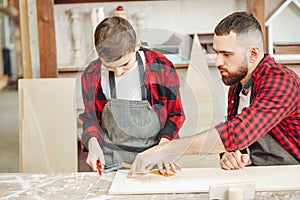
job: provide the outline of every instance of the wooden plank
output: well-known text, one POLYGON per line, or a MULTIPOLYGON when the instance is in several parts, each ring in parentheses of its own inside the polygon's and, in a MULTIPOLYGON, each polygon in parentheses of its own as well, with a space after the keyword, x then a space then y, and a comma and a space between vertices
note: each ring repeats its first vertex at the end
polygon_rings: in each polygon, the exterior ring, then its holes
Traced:
MULTIPOLYGON (((15 27, 13 35, 15 56, 15 64, 16 74, 15 78, 17 79, 23 77, 22 72, 22 66, 21 45, 20 28, 19 23, 20 25, 19 19, 19 15, 17 14, 15 14, 13 18, 14 19, 15 27)), ((8 3, 9 6, 13 6, 18 12, 19 8, 18 0, 9 0, 8 3)))
POLYGON ((219 168, 184 168, 177 172, 175 176, 165 177, 160 175, 148 174, 144 176, 135 176, 128 179, 127 176, 129 170, 118 170, 109 190, 109 194, 144 194, 167 193, 190 193, 209 192, 209 186, 213 184, 239 183, 244 182, 254 182, 256 186, 256 191, 279 191, 300 190, 300 172, 299 174, 300 166, 298 165, 291 165, 289 166, 275 166, 247 167, 242 170, 223 170, 219 168))
POLYGON ((187 63, 177 63, 173 64, 175 68, 187 68, 189 64, 187 63))
POLYGON ((77 131, 75 111, 74 88, 75 90, 75 78, 45 78, 43 79, 19 79, 19 113, 20 167, 20 171, 24 173, 41 172, 77 172, 77 131))
POLYGON ((83 68, 73 67, 69 67, 67 68, 58 68, 59 73, 68 73, 81 72, 85 70, 83 68))
MULTIPOLYGON (((80 72, 84 71, 84 68, 72 67, 62 67, 58 68, 59 73, 67 73, 80 72)), ((173 64, 175 68, 186 68, 188 67, 188 63, 175 63, 177 64, 173 64)))
POLYGON ((275 11, 266 21, 265 24, 267 26, 271 25, 273 20, 278 16, 279 16, 282 11, 293 1, 291 0, 283 0, 283 1, 279 8, 276 10, 275 11))
POLYGON ((300 44, 274 44, 274 54, 300 54, 300 44))
POLYGON ((38 28, 39 45, 40 65, 40 77, 43 78, 53 78, 58 77, 56 50, 55 27, 54 24, 54 15, 53 0, 44 0, 42 1, 36 1, 37 12, 38 28))
MULTIPOLYGON (((185 136, 189 134, 194 134, 206 130, 211 127, 215 124, 219 122, 224 120, 224 115, 219 101, 223 97, 215 95, 216 90, 206 60, 206 55, 200 44, 199 39, 196 35, 193 40, 190 59, 189 64, 187 71, 186 77, 181 84, 182 90, 182 95, 181 95, 183 107, 186 115, 186 120, 179 132, 180 136, 185 136)), ((206 149, 208 152, 211 147, 207 147, 206 149)))
POLYGON ((265 0, 247 0, 247 9, 249 13, 253 14, 253 15, 258 21, 261 27, 263 36, 264 46, 264 50, 265 54, 267 52, 266 40, 266 35, 265 18, 265 0))
MULTIPOLYGON (((3 57, 2 51, 0 53, 0 80, 2 78, 4 74, 4 70, 3 57)), ((2 50, 2 48, 0 45, 1 49, 2 50)))
POLYGON ((27 1, 21 0, 19 0, 19 18, 20 36, 22 64, 23 74, 23 78, 32 78, 32 70, 30 50, 29 30, 28 17, 28 8, 27 1))

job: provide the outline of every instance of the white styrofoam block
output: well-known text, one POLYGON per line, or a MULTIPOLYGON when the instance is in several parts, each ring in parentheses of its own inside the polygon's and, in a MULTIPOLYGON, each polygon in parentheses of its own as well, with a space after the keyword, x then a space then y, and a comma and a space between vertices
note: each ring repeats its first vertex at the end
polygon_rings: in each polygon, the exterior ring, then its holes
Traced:
POLYGON ((232 198, 230 199, 228 197, 229 190, 230 192, 232 188, 238 189, 242 191, 242 198, 243 200, 247 200, 254 199, 255 189, 255 183, 253 182, 236 182, 234 183, 230 183, 214 184, 210 185, 209 190, 209 199, 212 200, 233 200, 232 198))

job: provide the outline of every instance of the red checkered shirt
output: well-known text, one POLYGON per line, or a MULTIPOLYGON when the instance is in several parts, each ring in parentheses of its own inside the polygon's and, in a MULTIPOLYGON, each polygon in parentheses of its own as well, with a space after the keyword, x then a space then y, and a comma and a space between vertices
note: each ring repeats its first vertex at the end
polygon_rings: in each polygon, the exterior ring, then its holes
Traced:
MULTIPOLYGON (((178 75, 172 63, 164 56, 161 53, 142 48, 145 55, 145 72, 144 81, 147 92, 147 99, 159 118, 162 128, 156 137, 158 141, 162 138, 166 138, 170 140, 179 137, 178 133, 185 119, 185 117, 181 101, 180 91, 180 84, 178 75)), ((91 137, 96 137, 101 145, 102 141, 102 135, 104 133, 101 127, 101 114, 107 101, 102 89, 101 82, 101 62, 99 58, 89 64, 81 76, 82 88, 82 94, 84 106, 84 112, 80 114, 80 118, 83 122, 83 133, 81 139, 82 149, 86 151, 88 148, 88 142, 91 137)))
POLYGON ((275 62, 269 55, 265 55, 264 59, 260 63, 252 74, 252 79, 253 83, 251 93, 251 102, 249 107, 244 108, 240 114, 235 115, 235 103, 239 97, 236 90, 237 90, 238 84, 233 85, 229 88, 228 99, 228 117, 226 121, 222 122, 215 126, 219 133, 223 143, 227 151, 243 150, 258 140, 263 135, 267 133, 273 137, 296 159, 300 162, 300 79, 293 71, 275 62))

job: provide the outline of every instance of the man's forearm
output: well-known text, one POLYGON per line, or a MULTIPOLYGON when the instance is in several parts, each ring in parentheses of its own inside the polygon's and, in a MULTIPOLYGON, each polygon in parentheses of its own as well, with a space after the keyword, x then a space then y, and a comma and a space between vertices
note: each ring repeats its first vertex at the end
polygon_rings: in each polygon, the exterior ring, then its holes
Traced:
POLYGON ((195 135, 190 136, 181 138, 182 139, 170 141, 172 143, 172 147, 173 147, 171 151, 176 152, 181 151, 181 153, 186 155, 207 154, 217 154, 225 151, 224 145, 223 144, 218 133, 215 128, 211 128, 211 129, 199 133, 195 135))

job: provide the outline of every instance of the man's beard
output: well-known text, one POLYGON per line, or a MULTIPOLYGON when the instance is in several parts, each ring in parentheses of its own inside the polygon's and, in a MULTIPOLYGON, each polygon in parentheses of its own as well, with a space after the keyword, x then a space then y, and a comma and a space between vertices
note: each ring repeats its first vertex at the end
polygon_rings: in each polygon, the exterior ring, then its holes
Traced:
POLYGON ((245 65, 243 65, 239 67, 237 72, 229 73, 228 71, 226 72, 230 75, 226 76, 222 76, 222 80, 224 84, 229 86, 235 84, 239 82, 247 75, 248 71, 248 67, 245 65))

